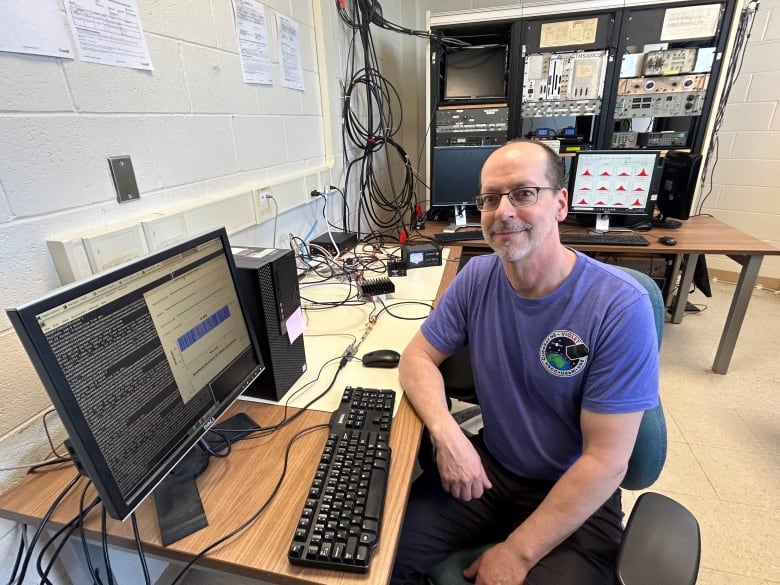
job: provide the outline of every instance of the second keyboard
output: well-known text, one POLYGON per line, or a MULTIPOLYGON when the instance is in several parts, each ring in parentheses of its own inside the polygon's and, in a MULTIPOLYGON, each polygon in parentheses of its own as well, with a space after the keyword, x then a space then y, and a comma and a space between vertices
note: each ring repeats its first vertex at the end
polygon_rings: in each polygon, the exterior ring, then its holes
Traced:
POLYGON ((565 245, 584 245, 589 244, 608 245, 631 246, 648 246, 649 242, 644 236, 633 234, 609 234, 587 233, 568 233, 562 232, 560 235, 560 241, 565 245))

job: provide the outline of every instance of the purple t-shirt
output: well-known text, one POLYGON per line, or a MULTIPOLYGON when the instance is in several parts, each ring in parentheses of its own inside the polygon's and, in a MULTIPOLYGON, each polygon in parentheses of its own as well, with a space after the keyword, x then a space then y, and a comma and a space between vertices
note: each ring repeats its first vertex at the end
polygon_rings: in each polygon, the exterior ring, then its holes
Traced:
POLYGON ((476 387, 483 415, 486 448, 510 471, 526 478, 557 480, 582 453, 581 409, 599 413, 621 413, 643 411, 658 405, 658 362, 657 339, 652 308, 646 289, 628 274, 578 253, 574 270, 558 289, 540 299, 523 299, 512 289, 496 254, 473 257, 462 269, 422 327, 423 336, 438 350, 449 355, 468 343, 476 387))

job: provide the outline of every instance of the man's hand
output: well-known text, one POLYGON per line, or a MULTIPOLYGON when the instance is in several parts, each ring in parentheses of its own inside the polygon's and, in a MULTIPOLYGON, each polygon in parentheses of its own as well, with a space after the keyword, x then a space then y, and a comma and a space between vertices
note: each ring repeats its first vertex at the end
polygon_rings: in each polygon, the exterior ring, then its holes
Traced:
POLYGON ((455 431, 449 433, 446 439, 435 442, 437 466, 441 477, 443 488, 455 497, 463 501, 480 498, 486 489, 490 489, 492 485, 487 476, 478 453, 466 436, 456 425, 455 431))
POLYGON ((507 542, 502 542, 488 549, 469 566, 463 572, 463 576, 468 580, 473 580, 476 585, 523 585, 531 567, 526 567, 519 554, 507 542))

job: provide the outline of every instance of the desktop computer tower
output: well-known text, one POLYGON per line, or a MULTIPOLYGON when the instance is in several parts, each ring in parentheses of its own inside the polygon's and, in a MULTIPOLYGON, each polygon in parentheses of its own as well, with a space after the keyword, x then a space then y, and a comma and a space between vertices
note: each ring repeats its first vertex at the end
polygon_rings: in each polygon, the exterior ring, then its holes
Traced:
POLYGON ((288 330, 288 321, 292 318, 300 318, 300 297, 295 259, 292 251, 266 248, 244 248, 233 254, 237 270, 240 295, 249 315, 250 324, 258 340, 266 369, 243 394, 247 396, 279 401, 307 369, 303 334, 299 334, 293 341, 288 330))

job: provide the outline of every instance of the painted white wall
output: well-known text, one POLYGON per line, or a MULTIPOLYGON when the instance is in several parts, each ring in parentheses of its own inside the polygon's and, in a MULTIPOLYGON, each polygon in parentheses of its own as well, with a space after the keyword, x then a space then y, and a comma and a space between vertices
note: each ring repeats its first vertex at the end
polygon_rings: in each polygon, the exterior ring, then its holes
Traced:
MULTIPOLYGON (((718 160, 714 175, 712 194, 704 201, 703 211, 775 246, 780 248, 780 64, 776 56, 780 47, 780 0, 761 0, 738 80, 731 93, 720 134, 718 160)), ((775 279, 780 279, 780 256, 769 256, 764 259, 759 275, 775 279)), ((734 263, 724 258, 708 258, 708 265, 712 268, 734 271, 734 263)))

